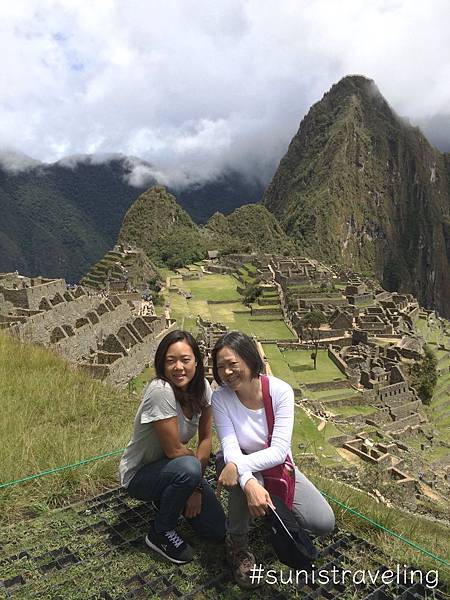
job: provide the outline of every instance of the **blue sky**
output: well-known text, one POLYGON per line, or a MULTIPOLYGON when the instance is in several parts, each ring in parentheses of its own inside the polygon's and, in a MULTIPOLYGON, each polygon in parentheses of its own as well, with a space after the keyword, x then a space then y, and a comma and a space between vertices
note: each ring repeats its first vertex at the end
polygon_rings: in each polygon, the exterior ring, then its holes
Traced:
MULTIPOLYGON (((341 77, 355 72, 373 78, 386 99, 399 114, 422 125, 435 144, 450 148, 450 12, 447 0, 365 0, 239 0, 39 0, 18 0, 0 3, 0 48, 3 59, 0 69, 0 152, 18 151, 48 163, 67 156, 91 153, 105 155, 116 153, 137 156, 151 163, 160 180, 175 184, 214 177, 224 169, 240 167, 262 179, 268 179, 306 112, 341 77)), ((139 177, 147 172, 140 166, 139 177)))

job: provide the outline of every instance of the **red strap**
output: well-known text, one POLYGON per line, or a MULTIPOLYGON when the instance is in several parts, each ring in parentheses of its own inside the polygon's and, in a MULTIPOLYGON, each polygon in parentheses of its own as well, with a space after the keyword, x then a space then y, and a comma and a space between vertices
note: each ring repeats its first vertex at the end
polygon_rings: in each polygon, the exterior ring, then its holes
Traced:
POLYGON ((267 446, 270 447, 271 443, 274 425, 274 416, 272 399, 270 395, 269 384, 269 379, 265 374, 260 376, 261 381, 262 391, 263 400, 267 423, 268 427, 268 439, 267 446))

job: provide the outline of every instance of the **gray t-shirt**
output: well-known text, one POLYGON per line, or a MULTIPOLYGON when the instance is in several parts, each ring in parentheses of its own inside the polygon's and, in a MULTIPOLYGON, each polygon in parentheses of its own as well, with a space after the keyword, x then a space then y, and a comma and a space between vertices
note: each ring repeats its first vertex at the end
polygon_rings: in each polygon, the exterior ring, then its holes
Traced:
MULTIPOLYGON (((180 404, 176 401, 174 392, 170 384, 160 379, 154 379, 147 386, 135 418, 133 435, 122 456, 119 467, 120 482, 122 486, 127 487, 133 477, 141 466, 159 460, 165 456, 156 431, 153 426, 153 422, 176 416, 178 420, 178 428, 180 441, 185 444, 197 433, 200 414, 194 414, 190 420, 185 417, 180 404)), ((205 379, 205 397, 207 405, 211 405, 211 389, 209 384, 205 379)))

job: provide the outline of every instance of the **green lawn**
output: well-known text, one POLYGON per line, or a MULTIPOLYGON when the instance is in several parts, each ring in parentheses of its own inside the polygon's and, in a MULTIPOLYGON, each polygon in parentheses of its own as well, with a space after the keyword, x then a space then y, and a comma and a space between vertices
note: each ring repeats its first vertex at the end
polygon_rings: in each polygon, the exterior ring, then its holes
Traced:
POLYGON ((281 312, 280 303, 278 302, 268 305, 261 305, 256 302, 252 304, 251 305, 252 309, 257 313, 260 311, 265 310, 273 310, 280 314, 281 314, 281 312))
MULTIPOLYGON (((0 333, 0 407, 2 415, 0 422, 0 481, 5 482, 116 450, 125 446, 131 433, 133 418, 139 402, 138 397, 125 390, 117 390, 78 371, 62 359, 44 348, 19 343, 8 336, 0 333)), ((0 497, 0 511, 5 519, 12 515, 30 514, 35 510, 44 510, 46 506, 55 506, 70 496, 99 492, 106 485, 117 485, 117 463, 108 459, 86 465, 82 468, 67 470, 52 476, 2 490, 0 497)))
POLYGON ((435 428, 439 433, 442 440, 450 442, 450 372, 444 372, 439 376, 432 400, 430 406, 425 407, 426 412, 429 420, 433 422, 435 428))
POLYGON ((288 382, 292 387, 298 387, 298 382, 294 373, 293 373, 284 359, 282 354, 276 344, 263 344, 263 349, 272 371, 273 375, 288 382))
POLYGON ((189 299, 175 292, 166 292, 165 299, 170 302, 171 310, 171 317, 176 320, 179 327, 192 331, 196 329, 195 318, 199 315, 208 320, 222 323, 230 329, 240 330, 250 335, 254 335, 261 339, 295 339, 294 335, 286 325, 282 319, 276 319, 270 320, 270 315, 266 315, 266 321, 260 318, 252 317, 250 309, 241 304, 241 297, 236 290, 237 283, 235 279, 229 275, 207 275, 200 280, 186 281, 179 284, 182 289, 191 292, 193 298, 189 299), (228 302, 216 304, 206 301, 209 300, 228 300, 228 302))
POLYGON ((351 397, 356 395, 360 392, 352 388, 343 388, 341 389, 329 389, 318 391, 308 391, 308 397, 313 400, 342 399, 351 397))
POLYGON ((287 381, 294 387, 298 387, 302 384, 314 383, 345 379, 345 377, 337 368, 328 357, 326 350, 319 350, 317 362, 317 370, 314 370, 310 350, 288 350, 281 352, 276 344, 264 344, 264 351, 274 374, 287 381))
POLYGON ((299 383, 316 383, 329 381, 347 379, 329 358, 326 350, 319 349, 317 357, 317 368, 315 371, 311 357, 312 350, 287 350, 282 353, 284 359, 294 371, 299 383))
POLYGON ((244 266, 245 270, 256 276, 257 272, 257 267, 250 263, 245 263, 244 266))
POLYGON ((450 356, 447 356, 447 357, 440 362, 439 361, 438 368, 439 369, 448 369, 450 366, 450 356))
POLYGON ((195 298, 200 300, 227 301, 236 301, 242 299, 236 289, 237 285, 236 279, 230 275, 210 274, 206 274, 200 280, 183 281, 183 288, 190 291, 195 298))
POLYGON ((155 376, 155 371, 152 363, 142 371, 139 375, 132 379, 129 385, 129 391, 136 394, 140 396, 144 388, 151 379, 155 376))
POLYGON ((332 424, 328 423, 323 431, 318 431, 317 427, 320 421, 307 415, 302 408, 296 406, 295 413, 294 428, 292 440, 292 444, 294 459, 301 471, 302 469, 302 453, 314 453, 322 464, 326 465, 335 464, 342 461, 335 448, 327 440, 328 438, 338 434, 332 424))
POLYGON ((378 412, 376 408, 365 405, 354 405, 350 406, 342 406, 330 407, 330 411, 337 415, 345 416, 347 417, 359 415, 367 415, 378 412))
MULTIPOLYGON (((426 318, 420 317, 415 324, 417 331, 420 333, 427 343, 431 344, 444 343, 448 344, 448 336, 442 336, 440 331, 440 327, 435 323, 430 327, 428 324, 426 318)), ((436 352, 440 352, 435 349, 432 349, 436 352)))

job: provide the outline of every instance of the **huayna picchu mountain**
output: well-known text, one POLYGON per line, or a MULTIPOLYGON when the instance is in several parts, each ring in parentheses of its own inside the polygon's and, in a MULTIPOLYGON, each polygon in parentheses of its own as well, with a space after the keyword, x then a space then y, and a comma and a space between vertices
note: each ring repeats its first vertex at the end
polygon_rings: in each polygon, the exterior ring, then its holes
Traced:
POLYGON ((413 292, 424 306, 437 309, 443 315, 450 317, 450 155, 441 153, 431 146, 418 128, 412 127, 397 116, 380 93, 373 81, 361 76, 347 76, 336 84, 310 110, 302 121, 263 198, 263 204, 276 215, 288 234, 295 238, 303 252, 329 262, 344 263, 360 270, 373 271, 387 289, 413 292))

